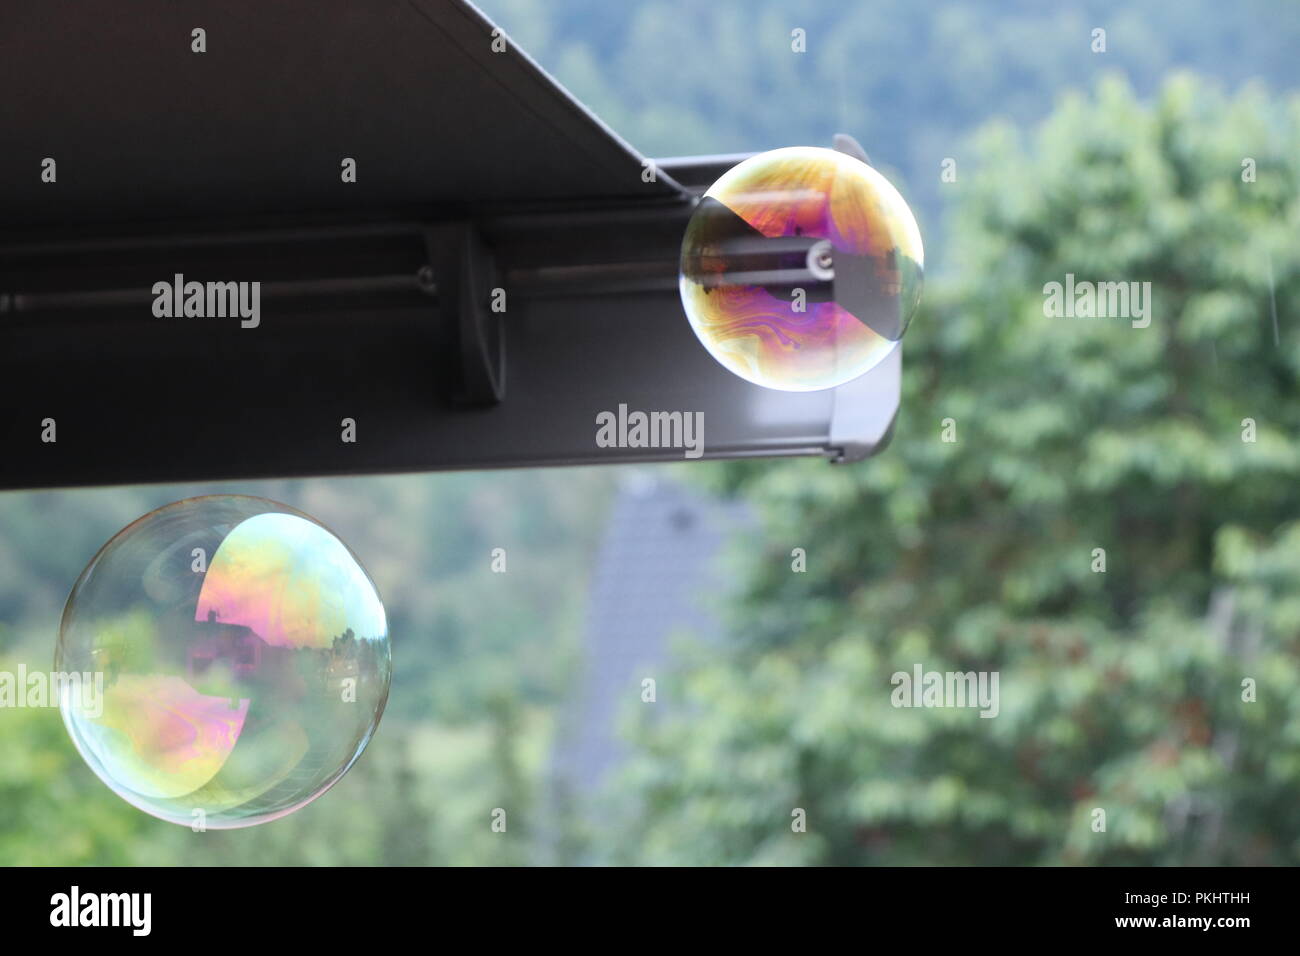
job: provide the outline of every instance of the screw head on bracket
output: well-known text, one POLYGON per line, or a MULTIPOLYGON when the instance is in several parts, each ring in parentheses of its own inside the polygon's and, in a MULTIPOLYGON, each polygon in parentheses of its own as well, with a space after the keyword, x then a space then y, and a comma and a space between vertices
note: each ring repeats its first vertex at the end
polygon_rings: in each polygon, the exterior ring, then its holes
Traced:
POLYGON ((917 223, 902 196, 881 174, 857 157, 839 151, 812 147, 791 147, 751 156, 727 172, 704 194, 687 227, 681 251, 679 287, 685 312, 702 345, 727 369, 753 383, 778 390, 809 391, 835 387, 868 372, 897 347, 919 303, 923 279, 923 247, 917 223))
POLYGON ((434 294, 436 291, 436 274, 434 268, 430 265, 423 265, 417 271, 416 276, 417 282, 421 291, 427 294, 434 294))

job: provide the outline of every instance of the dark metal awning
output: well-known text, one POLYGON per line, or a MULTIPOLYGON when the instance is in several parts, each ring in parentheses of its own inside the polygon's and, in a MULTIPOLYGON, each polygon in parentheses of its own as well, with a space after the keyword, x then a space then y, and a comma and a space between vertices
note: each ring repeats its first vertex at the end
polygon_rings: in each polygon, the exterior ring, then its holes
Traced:
POLYGON ((706 458, 802 454, 852 459, 866 456, 886 438, 898 404, 899 355, 857 382, 820 393, 773 393, 736 379, 704 353, 683 317, 676 290, 678 247, 695 198, 736 157, 700 157, 648 163, 553 81, 475 9, 459 0, 266 2, 46 0, 0 14, 0 488, 678 459, 681 449, 598 448, 595 416, 619 408, 704 413, 706 458), (154 288, 179 276, 186 282, 260 282, 261 316, 256 328, 230 318, 156 315, 154 288), (356 442, 341 441, 344 418, 355 421, 356 442), (356 160, 356 182, 342 180, 343 160, 356 160), (192 52, 194 29, 203 29, 207 52, 192 52), (499 288, 506 311, 486 307, 499 288))

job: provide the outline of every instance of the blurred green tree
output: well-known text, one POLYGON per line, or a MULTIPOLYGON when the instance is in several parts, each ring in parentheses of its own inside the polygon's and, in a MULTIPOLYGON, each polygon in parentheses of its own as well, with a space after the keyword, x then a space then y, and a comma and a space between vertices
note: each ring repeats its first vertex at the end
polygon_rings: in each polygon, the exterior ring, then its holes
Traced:
POLYGON ((863 467, 728 465, 722 481, 763 508, 768 539, 728 647, 691 653, 678 681, 660 683, 669 703, 635 731, 641 749, 619 783, 634 808, 621 822, 623 858, 652 863, 1263 864, 1300 863, 1300 695, 1300 403, 1300 331, 1288 324, 1300 297, 1300 99, 1276 100, 1249 86, 1233 99, 1186 75, 1172 78, 1148 107, 1119 78, 1102 81, 1090 96, 1068 95, 1028 141, 1001 125, 979 134, 978 157, 951 186, 955 225, 943 278, 932 285, 905 349, 905 399, 892 448, 863 467), (1000 714, 984 720, 972 709, 900 709, 891 705, 891 674, 924 670, 1000 673, 1000 714), (1152 283, 1152 322, 1144 329, 1123 318, 1048 318, 1046 283, 1079 280, 1152 283), (791 573, 790 550, 807 549, 807 573, 791 573), (806 811, 807 833, 792 830, 794 808, 806 811))

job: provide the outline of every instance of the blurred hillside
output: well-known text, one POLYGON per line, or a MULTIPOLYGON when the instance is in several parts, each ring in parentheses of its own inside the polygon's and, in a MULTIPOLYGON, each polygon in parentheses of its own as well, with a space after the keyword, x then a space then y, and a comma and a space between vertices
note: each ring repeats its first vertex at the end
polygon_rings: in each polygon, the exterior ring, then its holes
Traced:
POLYGON ((912 0, 639 0, 623 4, 578 0, 484 0, 478 5, 529 53, 626 139, 647 156, 745 152, 799 144, 829 145, 834 132, 850 132, 913 203, 923 232, 933 240, 950 203, 938 176, 943 158, 963 160, 968 134, 995 116, 1022 126, 1045 118, 1064 91, 1087 86, 1104 70, 1124 76, 1140 96, 1153 95, 1169 73, 1183 68, 1216 78, 1231 88, 1258 79, 1274 90, 1295 87, 1295 51, 1300 45, 1300 20, 1287 0, 1248 0, 1230 5, 1204 0, 1129 2, 1122 0, 937 0, 917 3, 912 0), (1106 52, 1091 52, 1094 28, 1106 29, 1106 52), (803 29, 807 53, 791 52, 791 31, 803 29))

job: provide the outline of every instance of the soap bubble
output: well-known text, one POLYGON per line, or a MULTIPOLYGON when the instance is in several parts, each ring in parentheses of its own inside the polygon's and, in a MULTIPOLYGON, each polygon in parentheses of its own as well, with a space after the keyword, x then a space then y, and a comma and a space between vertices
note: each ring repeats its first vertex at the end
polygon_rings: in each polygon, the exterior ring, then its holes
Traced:
POLYGON ((785 391, 812 391, 836 386, 868 372, 897 346, 919 302, 923 275, 923 249, 918 227, 905 201, 888 181, 865 162, 835 150, 794 146, 749 157, 722 176, 702 198, 687 227, 681 253, 680 291, 687 318, 706 349, 728 370, 755 384, 785 391))
POLYGON ((64 681, 60 701, 64 721, 77 748, 95 773, 127 802, 164 820, 197 828, 230 829, 271 821, 299 809, 337 782, 359 756, 376 729, 388 695, 391 666, 386 614, 374 585, 351 551, 332 533, 303 513, 262 498, 226 495, 185 499, 147 514, 114 536, 90 562, 73 588, 64 611, 55 661, 56 672, 93 675, 78 688, 64 681))

